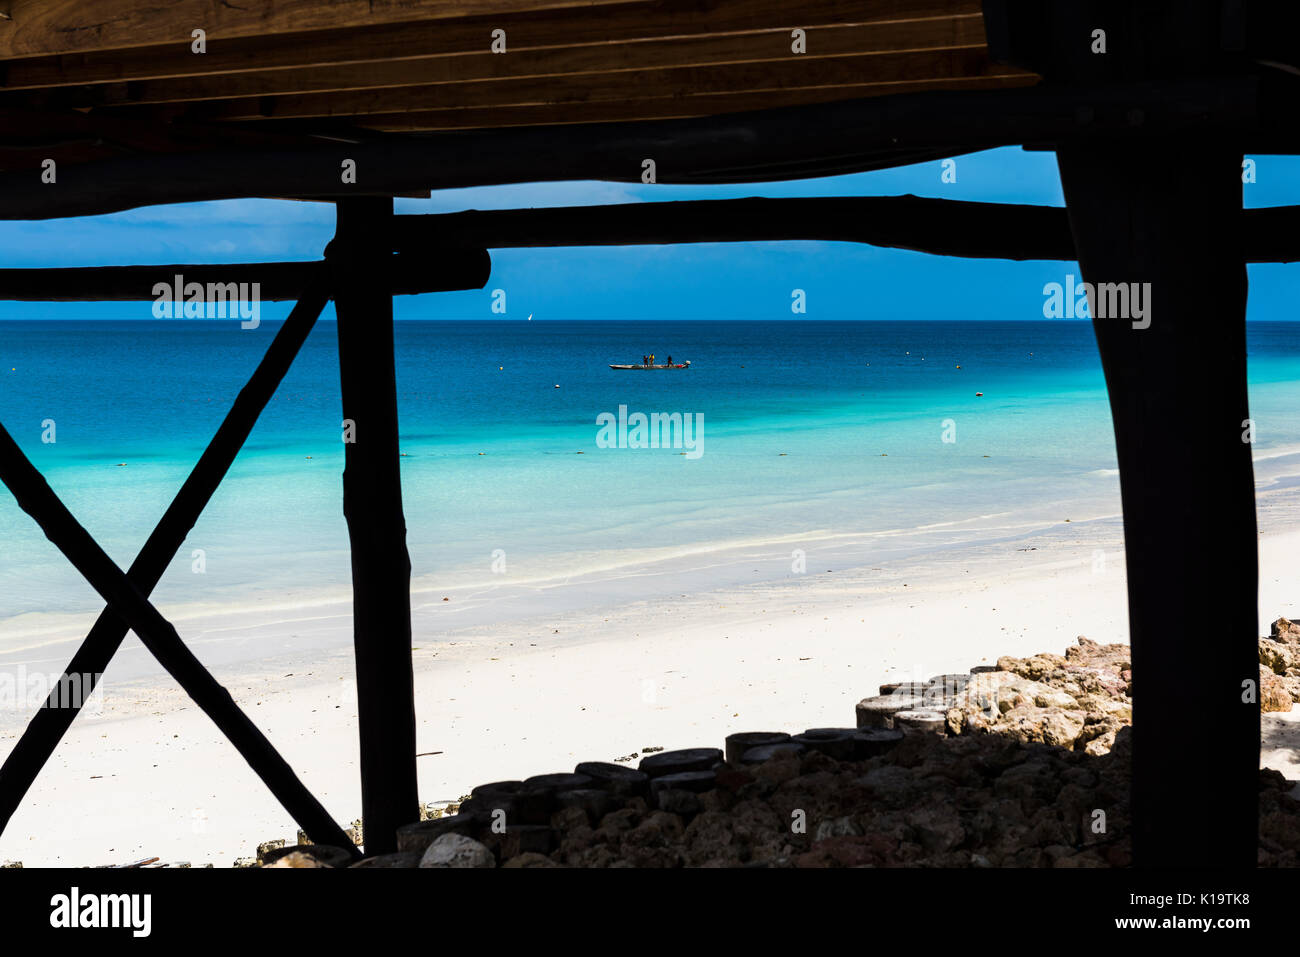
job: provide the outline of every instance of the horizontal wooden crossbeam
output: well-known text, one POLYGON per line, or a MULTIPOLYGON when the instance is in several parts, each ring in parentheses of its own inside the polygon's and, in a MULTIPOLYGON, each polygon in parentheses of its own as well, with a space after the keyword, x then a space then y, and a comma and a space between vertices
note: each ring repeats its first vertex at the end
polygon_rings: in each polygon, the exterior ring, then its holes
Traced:
MULTIPOLYGON (((485 249, 787 241, 851 242, 963 258, 1073 261, 1077 259, 1065 208, 946 200, 907 195, 891 197, 758 198, 662 202, 395 216, 389 234, 374 241, 391 245, 399 272, 409 277, 394 281, 395 295, 484 286, 491 263, 485 249), (449 251, 444 244, 454 240, 472 248, 449 251)), ((134 301, 146 299, 154 281, 173 283, 176 274, 199 283, 267 280, 261 299, 287 299, 326 264, 318 262, 211 266, 186 265, 29 269, 0 269, 0 300, 59 301, 134 301)), ((1242 210, 1242 245, 1246 263, 1300 261, 1300 206, 1242 210)))
MULTIPOLYGON (((837 197, 687 201, 398 216, 394 224, 395 248, 410 254, 449 236, 489 248, 634 245, 797 240, 854 242, 963 258, 1073 261, 1077 258, 1065 208, 934 199, 907 195, 895 197, 837 197)), ((1243 246, 1247 262, 1300 262, 1300 206, 1244 210, 1242 214, 1243 246)))
MULTIPOLYGON (((0 269, 0 300, 41 301, 150 301, 159 297, 154 288, 159 284, 167 287, 174 302, 176 290, 195 282, 207 292, 209 286, 248 291, 256 284, 259 301, 286 301, 300 298, 311 288, 326 282, 328 265, 325 261, 252 264, 181 264, 146 266, 0 269)), ((482 288, 490 273, 490 257, 484 249, 425 249, 418 255, 392 256, 388 284, 391 295, 411 295, 442 291, 482 288)), ((371 278, 379 285, 382 277, 376 276, 371 278)))
MULTIPOLYGON (((966 258, 1031 259, 1073 259, 1073 245, 1064 208, 941 200, 908 195, 893 197, 836 197, 681 201, 398 216, 394 226, 394 247, 410 255, 448 235, 488 248, 640 245, 801 240, 852 242, 966 258)), ((0 269, 0 290, 5 272, 0 269)))
POLYGON ((0 217, 38 219, 108 212, 145 204, 254 196, 320 196, 390 195, 430 189, 549 180, 642 181, 647 158, 654 162, 656 183, 717 183, 783 179, 871 169, 998 146, 1122 135, 1173 134, 1241 136, 1255 129, 1258 82, 1247 77, 1153 82, 1110 88, 1051 89, 1040 87, 979 92, 919 93, 685 120, 527 128, 383 139, 292 150, 141 156, 83 164, 60 172, 57 188, 40 185, 38 169, 0 173, 0 217), (356 164, 356 185, 345 185, 340 174, 345 160, 356 164))

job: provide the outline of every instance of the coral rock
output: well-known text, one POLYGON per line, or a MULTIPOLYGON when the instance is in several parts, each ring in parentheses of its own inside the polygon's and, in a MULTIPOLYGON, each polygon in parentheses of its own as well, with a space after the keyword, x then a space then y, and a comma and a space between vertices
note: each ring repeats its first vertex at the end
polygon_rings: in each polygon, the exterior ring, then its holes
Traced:
POLYGON ((483 844, 461 834, 449 833, 439 837, 431 843, 419 862, 420 868, 490 868, 495 866, 495 860, 490 850, 483 844))

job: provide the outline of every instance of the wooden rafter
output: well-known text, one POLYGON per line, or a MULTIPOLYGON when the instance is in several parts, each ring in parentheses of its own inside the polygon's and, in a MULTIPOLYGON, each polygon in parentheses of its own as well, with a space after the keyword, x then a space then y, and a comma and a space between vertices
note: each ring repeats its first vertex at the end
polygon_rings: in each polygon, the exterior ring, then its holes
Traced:
MULTIPOLYGON (((456 85, 482 81, 560 79, 569 77, 610 78, 615 75, 674 69, 740 64, 793 64, 800 67, 823 59, 891 54, 896 64, 879 63, 860 58, 846 64, 856 74, 875 78, 878 66, 897 69, 896 59, 906 54, 935 53, 937 51, 985 51, 983 26, 978 17, 891 23, 831 25, 813 30, 807 54, 791 54, 791 39, 788 30, 652 39, 608 44, 567 45, 532 49, 512 48, 508 55, 492 54, 482 41, 486 33, 476 37, 472 49, 449 54, 73 87, 51 97, 60 106, 76 108, 239 99, 247 97, 407 88, 438 84, 456 85)), ((1033 76, 1017 68, 1000 67, 1000 76, 1033 76)), ((639 79, 645 86, 656 83, 655 72, 639 79)), ((925 59, 913 59, 915 71, 926 71, 925 59)))
POLYGON ((0 169, 21 168, 28 159, 33 124, 52 129, 38 158, 75 166, 132 150, 159 153, 210 150, 223 135, 253 150, 275 148, 250 136, 365 138, 369 135, 684 118, 937 90, 1010 88, 1035 83, 1038 77, 1018 67, 994 63, 987 54, 980 0, 709 0, 457 0, 253 0, 239 4, 215 4, 207 0, 101 0, 97 3, 15 0, 12 22, 0 23, 0 169), (206 30, 204 53, 191 50, 191 30, 206 30), (87 144, 84 130, 97 125, 108 131, 87 144))
POLYGON ((198 116, 228 120, 342 116, 354 118, 363 126, 368 115, 439 109, 495 108, 530 105, 583 104, 661 99, 686 100, 699 96, 746 93, 763 96, 765 106, 782 106, 781 95, 787 91, 814 88, 831 90, 858 89, 865 95, 909 84, 919 86, 941 80, 1017 78, 1025 73, 993 63, 981 48, 905 53, 891 53, 733 63, 710 66, 671 67, 612 73, 552 76, 543 84, 531 78, 468 82, 442 82, 396 89, 350 90, 341 92, 223 100, 198 111, 198 116))
MULTIPOLYGON (((246 78, 250 74, 286 74, 282 83, 292 84, 296 73, 309 80, 315 70, 365 66, 351 74, 361 79, 400 63, 447 60, 462 65, 465 79, 539 68, 565 72, 607 63, 616 69, 624 57, 644 57, 647 64, 653 49, 662 57, 656 65, 736 61, 743 55, 774 55, 773 40, 789 56, 791 29, 805 29, 810 39, 808 55, 961 46, 984 41, 978 1, 956 4, 949 0, 809 0, 796 6, 747 0, 718 0, 686 17, 649 17, 644 4, 620 6, 594 15, 586 9, 540 10, 502 16, 231 39, 210 36, 206 54, 196 57, 187 44, 170 43, 137 49, 0 60, 4 90, 27 90, 143 81, 136 88, 147 96, 152 81, 246 78), (492 29, 507 31, 508 56, 488 53, 492 29), (852 41, 861 44, 850 51, 844 48, 852 41)), ((265 92, 288 92, 274 87, 265 92)))
POLYGON ((1004 145, 1118 135, 1195 134, 1245 135, 1257 124, 1258 83, 1252 77, 1153 82, 1123 87, 1053 89, 1044 87, 908 94, 684 120, 506 129, 414 137, 370 138, 293 150, 234 151, 182 157, 162 155, 105 161, 61 173, 58 189, 40 188, 37 165, 0 174, 0 216, 17 219, 102 213, 149 203, 209 200, 242 196, 306 196, 387 195, 452 187, 546 180, 641 181, 644 158, 656 160, 658 182, 697 183, 751 182, 875 169, 1004 145), (358 171, 356 185, 343 185, 339 171, 344 160, 353 160, 358 171))
POLYGON ((232 3, 203 0, 62 0, 11 0, 11 19, 0 22, 0 57, 80 53, 131 48, 174 42, 189 45, 192 29, 201 28, 214 37, 235 38, 277 35, 491 15, 503 16, 527 10, 581 8, 594 17, 622 5, 655 6, 642 0, 285 0, 232 3))

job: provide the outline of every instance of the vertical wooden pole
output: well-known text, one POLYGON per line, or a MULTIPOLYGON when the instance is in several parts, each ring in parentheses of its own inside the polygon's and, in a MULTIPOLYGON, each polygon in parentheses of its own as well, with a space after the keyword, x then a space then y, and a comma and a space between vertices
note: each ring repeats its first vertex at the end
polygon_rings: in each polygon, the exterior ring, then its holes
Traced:
POLYGON ((401 493, 392 300, 386 279, 391 252, 393 209, 392 198, 360 198, 337 202, 337 233, 329 255, 335 263, 336 302, 345 446, 343 504, 350 537, 365 851, 370 854, 395 852, 397 827, 418 820, 409 583, 410 571, 401 493))
POLYGON ((1093 323, 1108 385, 1121 475, 1134 684, 1132 821, 1135 862, 1142 866, 1253 866, 1256 860, 1259 741, 1256 523, 1251 446, 1244 440, 1248 427, 1245 334, 1247 280, 1239 232, 1242 154, 1201 138, 1175 142, 1136 141, 1061 148, 1057 156, 1083 277, 1090 283, 1151 283, 1146 329, 1123 317, 1101 318, 1093 301, 1093 323))

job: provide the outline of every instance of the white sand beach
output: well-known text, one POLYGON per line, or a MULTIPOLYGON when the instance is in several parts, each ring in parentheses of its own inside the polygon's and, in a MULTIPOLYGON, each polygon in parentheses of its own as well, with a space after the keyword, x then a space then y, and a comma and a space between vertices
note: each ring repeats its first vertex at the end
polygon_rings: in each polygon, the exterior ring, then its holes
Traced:
MULTIPOLYGON (((484 782, 571 769, 580 760, 617 760, 649 747, 719 746, 730 732, 852 725, 854 704, 886 680, 923 679, 1012 655, 1062 650, 1081 634, 1101 642, 1126 641, 1125 589, 1119 522, 1112 518, 1061 528, 1034 538, 839 575, 811 567, 800 581, 691 595, 673 603, 633 604, 511 624, 506 630, 448 628, 449 603, 420 603, 415 618, 415 656, 421 801, 452 801, 484 782)), ((25 866, 117 864, 146 857, 222 866, 253 853, 259 841, 295 837, 296 826, 205 716, 170 681, 147 678, 118 682, 109 669, 100 714, 81 716, 0 839, 0 860, 21 860, 25 866)), ((360 815, 351 653, 338 648, 265 660, 255 668, 213 669, 326 807, 345 826, 360 815)), ((1300 532, 1291 528, 1261 538, 1260 627, 1300 606, 1300 532)), ((1295 715, 1268 718, 1292 736, 1265 747, 1265 762, 1299 778, 1295 715)), ((23 724, 21 715, 5 714, 0 753, 7 753, 23 724)), ((346 604, 314 625, 347 633, 346 604)), ((276 625, 253 626, 254 637, 272 641, 276 625)))

